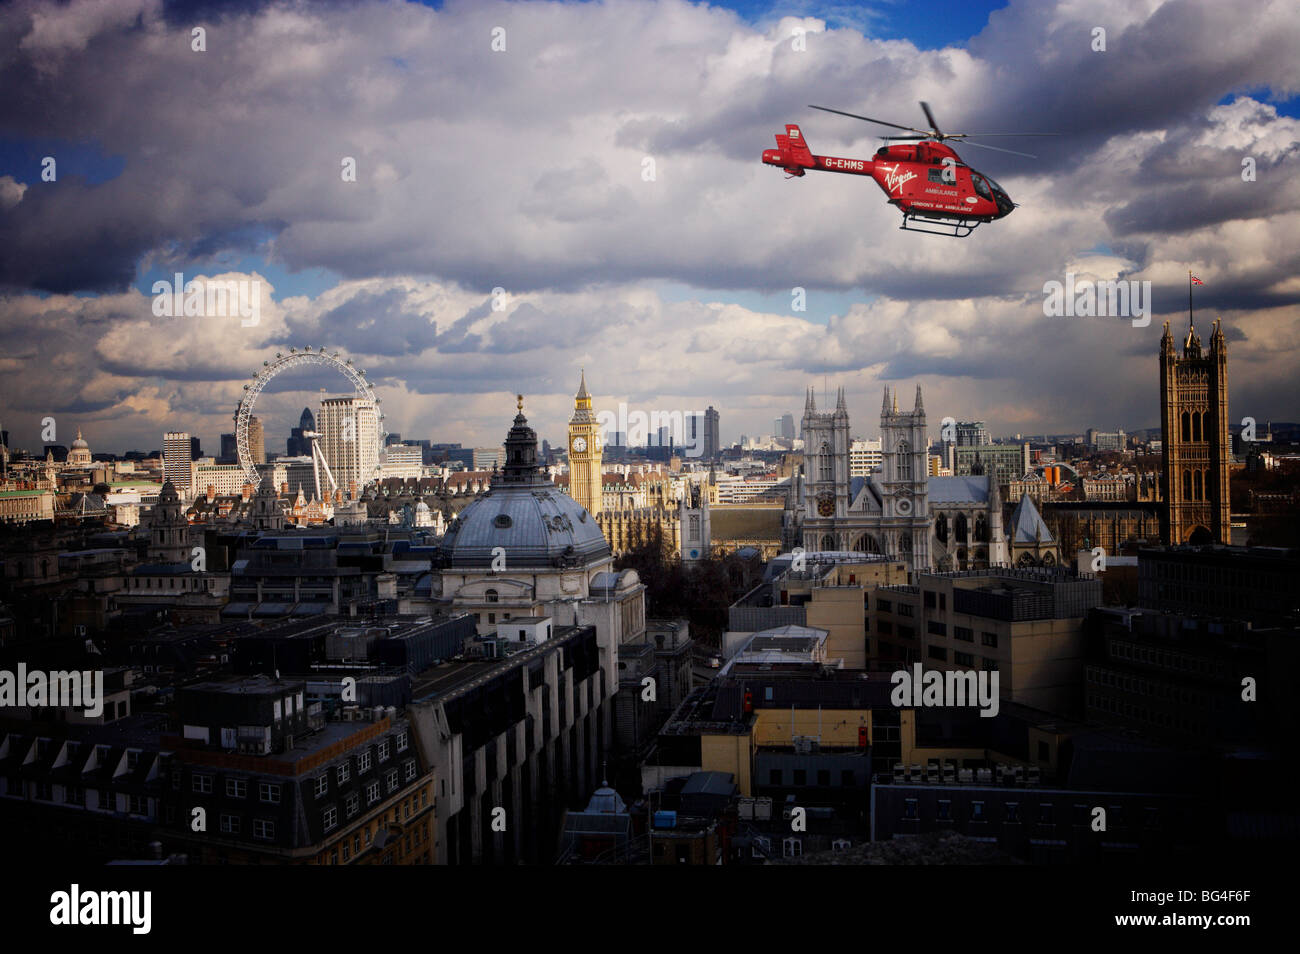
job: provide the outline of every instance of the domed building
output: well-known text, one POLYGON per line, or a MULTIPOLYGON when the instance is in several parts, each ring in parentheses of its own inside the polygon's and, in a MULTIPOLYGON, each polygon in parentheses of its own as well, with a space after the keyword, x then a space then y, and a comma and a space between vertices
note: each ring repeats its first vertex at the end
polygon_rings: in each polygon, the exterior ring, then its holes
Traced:
POLYGON ((520 395, 517 414, 505 442, 506 460, 486 493, 463 509, 452 521, 439 546, 439 578, 433 583, 433 596, 453 611, 475 613, 479 635, 492 635, 512 619, 550 617, 557 626, 595 624, 598 630, 602 660, 610 692, 617 686, 617 645, 645 633, 644 588, 634 570, 614 571, 611 549, 594 517, 583 506, 553 485, 538 467, 537 436, 524 417, 520 395))
POLYGON ((92 455, 87 442, 82 437, 80 429, 78 429, 77 438, 73 441, 66 460, 66 467, 90 467, 93 463, 92 455))

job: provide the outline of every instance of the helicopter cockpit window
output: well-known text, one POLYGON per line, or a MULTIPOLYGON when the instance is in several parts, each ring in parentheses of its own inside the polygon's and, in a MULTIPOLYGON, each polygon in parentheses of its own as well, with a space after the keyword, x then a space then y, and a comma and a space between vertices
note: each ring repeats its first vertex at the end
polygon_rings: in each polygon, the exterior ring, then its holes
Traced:
POLYGON ((977 174, 972 174, 971 178, 973 186, 978 194, 983 197, 991 200, 993 197, 988 185, 983 177, 977 174))
POLYGON ((990 177, 984 176, 988 184, 994 191, 1001 192, 1005 192, 1005 190, 994 180, 990 177))

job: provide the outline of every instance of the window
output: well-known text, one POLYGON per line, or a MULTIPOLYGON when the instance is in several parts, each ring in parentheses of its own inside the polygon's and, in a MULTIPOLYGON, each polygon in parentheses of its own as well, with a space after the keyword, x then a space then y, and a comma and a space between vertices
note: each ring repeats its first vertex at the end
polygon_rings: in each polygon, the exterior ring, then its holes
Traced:
POLYGON ((388 759, 390 751, 390 741, 386 739, 379 743, 377 758, 380 763, 388 759))
POLYGON ((982 632, 982 645, 995 648, 998 646, 998 637, 996 633, 984 631, 986 632, 982 632))
POLYGON ((338 783, 341 785, 347 782, 350 778, 350 763, 344 762, 338 766, 337 773, 338 783))
POLYGON ((982 659, 982 670, 989 672, 994 672, 999 671, 999 666, 997 660, 991 659, 986 657, 982 659))
POLYGON ((128 795, 128 813, 136 815, 148 815, 148 798, 136 795, 128 795))
POLYGON ((192 791, 203 794, 210 794, 213 789, 213 776, 206 774, 194 774, 192 777, 192 791))
POLYGON ((359 773, 364 773, 370 770, 371 766, 371 756, 368 751, 361 753, 358 757, 358 769, 359 773))
POLYGON ((350 818, 354 816, 359 809, 359 796, 355 793, 349 793, 345 799, 345 811, 346 817, 350 818))
POLYGON ((328 832, 337 827, 338 821, 338 813, 336 807, 329 807, 324 810, 322 814, 323 831, 328 832))
POLYGON ((380 787, 378 782, 370 782, 366 788, 366 794, 367 804, 370 805, 378 801, 380 796, 380 787))
POLYGON ((408 760, 404 765, 404 780, 408 782, 413 781, 416 777, 417 772, 415 760, 408 760))
POLYGON ((951 800, 945 799, 940 799, 937 803, 937 819, 941 821, 948 821, 952 820, 951 811, 951 800))
POLYGON ((328 774, 322 774, 315 779, 314 789, 316 798, 320 798, 325 796, 328 790, 328 774))
POLYGON ((220 815, 220 831, 224 834, 239 834, 241 826, 239 816, 227 814, 220 815))
POLYGON ((243 798, 247 797, 247 779, 226 778, 226 797, 237 798, 243 798))
POLYGON ((971 822, 983 822, 987 821, 987 817, 985 813, 985 801, 972 801, 971 806, 971 822))
POLYGON ((902 638, 913 639, 916 633, 915 628, 909 625, 904 625, 900 624, 897 629, 897 635, 902 638))
POLYGON ((406 731, 402 731, 397 734, 396 751, 399 753, 406 751, 408 747, 408 735, 406 731))
POLYGON ((954 662, 959 665, 968 666, 973 668, 975 664, 973 654, 956 651, 954 653, 954 662))
POLYGON ((1052 803, 1047 802, 1039 804, 1038 823, 1044 825, 1050 825, 1054 823, 1054 812, 1052 803))
POLYGON ((385 773, 385 780, 386 790, 390 793, 396 790, 398 786, 398 773, 395 769, 385 773))
POLYGON ((941 636, 947 636, 947 630, 946 624, 932 620, 927 623, 927 632, 932 635, 941 636))
POLYGON ((261 840, 273 840, 275 837, 275 822, 262 819, 255 819, 253 828, 254 838, 261 840))
POLYGON ((888 600, 878 599, 877 604, 877 611, 887 613, 892 611, 892 602, 888 600))
POLYGON ((914 616, 914 608, 911 604, 905 603, 900 603, 898 610, 898 615, 901 617, 910 618, 914 616))
POLYGON ((908 819, 918 819, 918 799, 914 798, 906 798, 904 801, 904 811, 903 818, 908 819))
POLYGON ((923 596, 924 606, 928 609, 933 609, 936 605, 936 595, 934 591, 925 590, 923 596))
POLYGON ((1019 824, 1019 802, 1007 802, 1004 807, 1005 811, 1005 822, 1008 824, 1019 824))
POLYGON ((973 642, 973 631, 970 627, 955 626, 953 635, 957 639, 970 642, 973 642))
POLYGON ((265 803, 278 804, 281 798, 281 787, 279 783, 271 783, 263 782, 259 784, 259 800, 265 803))
POLYGON ((488 589, 485 593, 485 598, 488 603, 497 603, 499 599, 498 591, 494 589, 488 589))
POLYGON ((927 652, 928 658, 939 661, 947 661, 947 652, 945 648, 937 646, 927 646, 927 652))

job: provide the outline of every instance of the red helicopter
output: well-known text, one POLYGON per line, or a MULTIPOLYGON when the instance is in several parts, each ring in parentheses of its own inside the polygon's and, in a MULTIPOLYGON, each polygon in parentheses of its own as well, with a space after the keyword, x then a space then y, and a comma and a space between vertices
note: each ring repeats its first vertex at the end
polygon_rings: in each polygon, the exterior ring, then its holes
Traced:
MULTIPOLYGON (((882 146, 872 159, 851 159, 812 155, 797 125, 786 125, 786 134, 775 134, 778 148, 763 151, 762 162, 783 168, 790 176, 803 176, 806 169, 811 169, 872 177, 903 214, 901 229, 960 238, 970 235, 978 225, 1005 217, 1017 206, 994 180, 966 165, 952 148, 943 143, 949 139, 968 140, 975 136, 1047 136, 1055 133, 944 134, 938 128, 927 102, 920 103, 930 126, 929 132, 816 105, 812 108, 907 131, 909 135, 884 136, 885 140, 909 140, 915 144, 882 146), (921 227, 917 223, 939 226, 942 230, 921 227)), ((969 145, 1035 158, 1029 154, 968 141, 969 145)))

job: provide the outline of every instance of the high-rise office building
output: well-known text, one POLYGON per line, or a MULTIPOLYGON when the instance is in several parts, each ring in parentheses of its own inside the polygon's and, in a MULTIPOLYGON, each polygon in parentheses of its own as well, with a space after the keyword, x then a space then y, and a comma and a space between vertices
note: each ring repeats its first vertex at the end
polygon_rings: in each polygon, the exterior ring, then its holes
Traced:
POLYGON ((794 419, 792 413, 787 412, 780 417, 780 429, 775 435, 787 440, 794 440, 796 433, 794 419))
POLYGON ((1203 353, 1200 338, 1191 324, 1179 357, 1167 321, 1164 325, 1160 361, 1161 385, 1163 490, 1168 513, 1163 527, 1166 544, 1230 543, 1229 470, 1231 459, 1228 424, 1228 393, 1226 342, 1219 320, 1215 320, 1208 354, 1203 353))
POLYGON ((201 439, 197 436, 190 436, 190 452, 191 460, 196 461, 203 457, 201 446, 201 439))
POLYGON ((237 461, 237 442, 235 433, 220 433, 220 463, 233 463, 237 461))
POLYGON ((374 403, 368 399, 354 396, 322 398, 318 426, 320 449, 333 475, 337 488, 347 497, 360 491, 368 481, 375 477, 379 462, 379 415, 374 403))
POLYGON ((163 476, 164 482, 170 481, 182 498, 189 499, 193 498, 193 476, 191 435, 187 432, 165 432, 163 451, 163 476))
POLYGON ((710 459, 716 458, 720 451, 720 416, 718 411, 710 405, 704 413, 703 428, 703 457, 710 459))
POLYGON ((987 428, 984 422, 980 421, 972 422, 957 422, 956 427, 956 445, 960 447, 967 446, 983 446, 991 444, 987 428))
POLYGON ((250 417, 248 427, 250 451, 254 464, 264 464, 266 460, 264 427, 262 421, 257 417, 250 417))
POLYGON ((851 442, 849 447, 850 477, 866 477, 874 470, 883 468, 884 456, 882 446, 882 439, 874 440, 855 440, 851 442))
POLYGON ((286 443, 287 456, 293 457, 300 456, 311 456, 310 439, 303 435, 315 431, 315 420, 310 408, 304 407, 300 417, 299 426, 295 428, 291 428, 290 435, 286 443))

